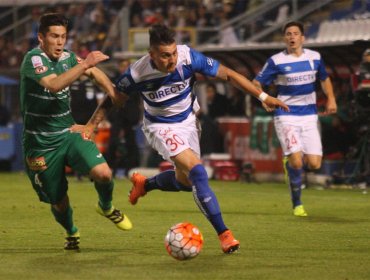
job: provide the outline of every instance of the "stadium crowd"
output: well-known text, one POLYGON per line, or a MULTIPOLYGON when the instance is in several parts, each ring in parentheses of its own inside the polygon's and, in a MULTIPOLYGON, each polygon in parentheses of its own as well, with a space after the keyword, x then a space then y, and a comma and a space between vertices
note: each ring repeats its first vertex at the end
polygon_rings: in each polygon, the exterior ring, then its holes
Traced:
MULTIPOLYGON (((70 32, 66 47, 72 50, 84 59, 90 51, 97 50, 101 50, 106 39, 110 28, 121 8, 126 4, 129 8, 130 14, 129 27, 147 27, 157 23, 163 23, 173 27, 211 27, 218 26, 223 21, 231 18, 243 12, 257 1, 235 0, 208 1, 186 0, 161 1, 161 0, 152 1, 148 0, 131 0, 123 1, 108 0, 100 2, 84 3, 60 4, 52 6, 46 5, 34 6, 30 6, 32 19, 31 24, 28 25, 25 38, 15 38, 11 35, 0 36, 0 68, 19 67, 24 53, 36 46, 38 42, 37 38, 38 20, 41 14, 47 12, 59 12, 63 14, 70 20, 69 24, 70 32)), ((113 46, 106 51, 112 52, 116 46, 113 46)))

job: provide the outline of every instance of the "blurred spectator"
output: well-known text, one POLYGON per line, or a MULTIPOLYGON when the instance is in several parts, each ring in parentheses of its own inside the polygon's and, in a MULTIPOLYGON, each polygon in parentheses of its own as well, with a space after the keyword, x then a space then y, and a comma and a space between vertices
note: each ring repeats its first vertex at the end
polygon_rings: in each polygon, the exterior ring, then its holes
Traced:
POLYGON ((103 93, 88 79, 83 80, 79 79, 74 82, 70 87, 71 95, 71 103, 72 115, 74 119, 77 124, 86 124, 95 110, 97 106, 99 101, 104 97, 104 93, 103 93), (85 109, 81 110, 82 106, 85 109))
POLYGON ((226 110, 226 114, 229 116, 246 116, 246 100, 247 96, 241 91, 238 89, 234 87, 230 87, 228 94, 227 101, 226 110))
POLYGON ((83 42, 76 41, 77 47, 77 49, 76 54, 80 56, 81 58, 85 59, 90 52, 90 50, 87 43, 83 42))
POLYGON ((206 98, 208 111, 207 114, 210 118, 214 119, 221 116, 225 116, 227 111, 227 107, 228 101, 225 95, 223 95, 217 92, 216 84, 212 83, 208 83, 206 86, 206 98))
POLYGON ((370 122, 370 49, 366 49, 364 52, 360 63, 359 70, 356 74, 357 80, 354 84, 354 98, 356 110, 357 117, 360 117, 370 122))
POLYGON ((32 20, 31 18, 31 23, 26 26, 29 28, 28 33, 28 37, 31 49, 37 46, 39 42, 38 41, 38 26, 39 18, 41 14, 41 8, 37 6, 36 6, 31 9, 31 14, 32 20))
POLYGON ((29 40, 25 39, 24 38, 18 46, 17 45, 17 50, 20 56, 19 58, 19 62, 23 61, 22 60, 22 56, 31 49, 31 48, 29 40))
POLYGON ((118 60, 117 65, 117 72, 114 78, 115 81, 122 73, 123 73, 128 69, 131 63, 129 59, 120 59, 122 60, 118 60))
POLYGON ((2 66, 12 68, 17 67, 20 65, 23 58, 23 54, 17 49, 13 41, 13 40, 10 39, 5 41, 5 47, 1 50, 2 62, 2 66))
POLYGON ((0 126, 7 126, 10 120, 10 113, 8 109, 4 106, 0 104, 0 126))
MULTIPOLYGON (((270 151, 270 145, 269 141, 270 137, 270 124, 272 121, 272 113, 266 111, 260 104, 258 100, 252 99, 253 106, 251 118, 250 139, 250 148, 253 150, 257 150, 263 154, 268 154, 270 151)), ((275 132, 273 128, 271 133, 272 137, 272 145, 275 147, 279 147, 280 145, 275 132)))
MULTIPOLYGON (((136 141, 136 127, 139 123, 142 117, 142 102, 139 94, 131 95, 124 108, 114 109, 109 115, 109 119, 112 125, 110 131, 110 140, 108 153, 106 158, 113 171, 114 176, 119 177, 126 176, 129 170, 140 165, 140 157, 138 145, 136 141)), ((111 79, 114 81, 123 73, 127 70, 130 65, 130 61, 127 59, 122 59, 117 62, 117 74, 111 79)))
MULTIPOLYGON (((187 18, 188 12, 185 8, 184 6, 180 5, 181 6, 177 6, 175 11, 176 17, 176 24, 171 26, 182 29, 184 27, 188 26, 187 18)), ((181 31, 176 33, 176 41, 181 44, 189 44, 190 40, 189 36, 187 35, 190 35, 185 32, 181 32, 181 31)))
POLYGON ((197 12, 197 16, 196 27, 209 27, 214 25, 214 18, 212 17, 212 13, 208 10, 207 9, 204 5, 200 5, 198 8, 197 12))
POLYGON ((246 12, 247 9, 249 4, 249 0, 235 0, 234 7, 234 16, 237 16, 245 12, 246 12))
POLYGON ((90 49, 93 50, 101 50, 103 46, 105 40, 108 34, 109 28, 109 23, 106 19, 105 17, 105 13, 100 10, 98 10, 92 15, 94 15, 92 23, 90 28, 92 32, 91 33, 89 37, 90 45, 90 49))
MULTIPOLYGON (((227 25, 229 26, 224 26, 220 31, 220 43, 227 46, 227 45, 231 45, 239 43, 239 40, 237 36, 233 26, 231 25, 227 25)), ((220 21, 219 24, 224 24, 234 16, 233 8, 234 2, 233 0, 224 0, 222 6, 222 8, 219 8, 219 17, 220 21)))
POLYGON ((10 119, 10 113, 8 109, 4 106, 0 104, 0 136, 1 134, 0 141, 0 171, 11 171, 11 166, 12 160, 14 155, 13 154, 15 148, 14 146, 13 131, 12 127, 7 127, 9 123, 10 119))
POLYGON ((368 88, 370 92, 370 48, 364 51, 361 63, 360 62, 359 73, 359 89, 361 89, 368 88))
POLYGON ((201 150, 203 155, 214 153, 219 153, 223 152, 223 138, 220 132, 218 123, 216 118, 221 117, 226 115, 227 104, 228 100, 225 96, 217 92, 216 84, 212 83, 208 83, 205 88, 207 108, 207 113, 201 112, 197 115, 200 121, 202 126, 202 133, 200 141, 201 150))
MULTIPOLYGON (((343 88, 339 88, 338 82, 334 82, 333 85, 335 89, 335 93, 338 107, 337 114, 333 115, 319 115, 319 119, 321 127, 321 135, 323 147, 323 156, 327 159, 343 159, 349 151, 350 147, 355 144, 355 126, 352 122, 352 118, 350 116, 350 106, 347 105, 351 102, 348 99, 350 90, 348 87, 347 83, 341 83, 343 88)), ((319 89, 318 94, 318 100, 317 102, 319 111, 324 111, 326 99, 323 92, 319 89)))
POLYGON ((74 17, 70 18, 72 26, 69 35, 72 36, 78 34, 79 38, 84 37, 88 34, 91 22, 89 16, 88 12, 87 14, 86 4, 82 3, 79 3, 75 8, 76 9, 72 11, 72 16, 74 17))
POLYGON ((0 66, 5 66, 6 55, 5 57, 4 52, 6 44, 5 42, 6 42, 5 38, 2 36, 0 36, 0 66))
POLYGON ((140 27, 144 27, 144 23, 142 19, 140 14, 133 14, 131 17, 130 26, 133 27, 139 28, 140 27))

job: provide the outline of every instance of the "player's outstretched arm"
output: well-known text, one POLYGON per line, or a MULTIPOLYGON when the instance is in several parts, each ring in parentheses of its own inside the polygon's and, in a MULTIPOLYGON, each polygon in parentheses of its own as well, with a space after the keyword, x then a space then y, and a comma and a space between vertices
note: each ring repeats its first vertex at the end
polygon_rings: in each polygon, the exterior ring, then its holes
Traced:
MULTIPOLYGON (((271 112, 275 110, 275 106, 271 107, 266 104, 265 102, 260 102, 262 103, 262 107, 268 112, 271 112)), ((257 88, 262 90, 262 86, 260 82, 254 79, 252 82, 257 88)))
POLYGON ((52 74, 44 77, 40 80, 40 84, 51 92, 56 93, 62 90, 70 85, 88 70, 96 65, 101 62, 106 60, 110 57, 106 55, 99 51, 94 51, 89 53, 86 59, 69 70, 60 75, 52 74))
POLYGON ((285 111, 290 111, 287 105, 278 99, 273 97, 262 91, 262 89, 257 87, 250 81, 247 78, 231 69, 221 64, 219 67, 217 74, 217 77, 226 81, 228 81, 234 86, 240 89, 246 93, 249 93, 260 100, 260 101, 265 103, 267 106, 272 108, 277 107, 281 107, 285 111))

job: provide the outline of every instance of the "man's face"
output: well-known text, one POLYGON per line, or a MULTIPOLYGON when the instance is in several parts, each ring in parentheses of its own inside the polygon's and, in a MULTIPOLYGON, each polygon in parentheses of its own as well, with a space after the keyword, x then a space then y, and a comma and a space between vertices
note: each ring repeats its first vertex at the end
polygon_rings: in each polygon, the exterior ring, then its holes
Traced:
POLYGON ((305 38, 303 34, 301 33, 300 29, 296 26, 292 26, 288 28, 287 28, 284 35, 284 40, 288 49, 289 50, 294 51, 301 48, 303 44, 305 38))
POLYGON ((63 52, 67 37, 67 31, 65 27, 63 26, 50 26, 48 31, 45 35, 45 36, 41 33, 38 34, 38 38, 40 43, 41 48, 47 55, 50 59, 54 60, 58 60, 61 56, 63 52))
POLYGON ((206 89, 206 96, 208 101, 213 101, 214 97, 215 97, 216 93, 215 89, 211 86, 207 86, 206 89))
POLYGON ((363 62, 368 63, 370 63, 370 53, 367 53, 367 54, 363 56, 363 62))
POLYGON ((178 57, 177 48, 176 42, 172 44, 168 45, 162 45, 155 47, 151 47, 149 52, 152 60, 159 71, 165 73, 171 73, 175 71, 176 69, 177 61, 178 57))

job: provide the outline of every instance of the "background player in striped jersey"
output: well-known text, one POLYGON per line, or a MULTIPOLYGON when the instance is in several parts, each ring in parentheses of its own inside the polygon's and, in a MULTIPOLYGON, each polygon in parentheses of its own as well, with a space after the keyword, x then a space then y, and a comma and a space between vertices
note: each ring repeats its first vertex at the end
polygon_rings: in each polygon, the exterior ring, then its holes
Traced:
POLYGON ((130 67, 118 80, 116 84, 118 90, 130 95, 140 93, 144 101, 144 113, 143 130, 150 144, 165 159, 172 162, 176 170, 165 171, 149 179, 136 172, 131 179, 133 186, 129 195, 130 204, 136 204, 139 198, 151 190, 158 189, 164 191, 193 191, 195 201, 203 213, 209 220, 215 229, 220 239, 222 250, 226 253, 231 253, 239 248, 239 241, 235 239, 232 233, 226 226, 222 218, 220 208, 215 195, 209 186, 207 173, 201 162, 199 142, 200 129, 196 117, 199 106, 196 97, 192 91, 195 80, 195 73, 200 73, 207 76, 216 77, 226 81, 261 100, 270 106, 277 106, 287 110, 287 106, 281 101, 268 95, 255 87, 248 79, 234 71, 222 65, 217 61, 200 53, 185 45, 177 45, 174 38, 175 33, 164 25, 154 25, 149 32, 150 38, 150 52, 134 63, 130 67))
POLYGON ((293 206, 293 214, 297 216, 308 216, 304 208, 301 201, 302 170, 305 164, 310 169, 320 169, 322 158, 322 147, 318 124, 318 116, 317 111, 315 85, 317 78, 320 80, 322 88, 327 97, 326 109, 324 113, 329 114, 336 113, 337 107, 332 85, 331 81, 325 69, 325 65, 319 53, 309 49, 303 48, 304 36, 304 28, 302 23, 298 22, 288 22, 283 29, 284 39, 286 46, 285 50, 276 54, 269 58, 263 68, 253 81, 256 86, 260 88, 264 85, 269 85, 273 82, 277 86, 278 99, 286 103, 289 107, 289 112, 274 108, 265 103, 263 105, 267 111, 275 111, 274 116, 274 120, 275 128, 281 144, 283 152, 285 156, 284 165, 288 176, 293 206))
POLYGON ((75 123, 71 115, 70 102, 70 84, 82 75, 86 75, 97 82, 117 104, 121 103, 121 97, 115 93, 111 82, 107 76, 94 65, 109 58, 109 57, 98 51, 90 53, 84 61, 77 57, 74 53, 64 49, 67 37, 68 21, 62 14, 44 14, 40 19, 38 38, 40 45, 29 52, 25 56, 20 70, 21 78, 20 96, 21 100, 21 108, 24 124, 23 147, 27 173, 40 200, 51 204, 51 210, 56 220, 66 231, 67 235, 64 248, 68 250, 78 250, 80 237, 77 227, 73 224, 72 210, 67 192, 68 188, 68 183, 65 172, 65 165, 69 165, 74 170, 82 174, 87 174, 93 179, 99 198, 97 209, 98 213, 112 220, 118 228, 125 230, 131 229, 132 225, 128 218, 112 205, 113 184, 111 171, 105 160, 92 141, 78 133, 72 133, 69 128, 75 123))

